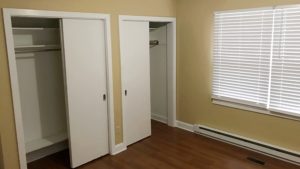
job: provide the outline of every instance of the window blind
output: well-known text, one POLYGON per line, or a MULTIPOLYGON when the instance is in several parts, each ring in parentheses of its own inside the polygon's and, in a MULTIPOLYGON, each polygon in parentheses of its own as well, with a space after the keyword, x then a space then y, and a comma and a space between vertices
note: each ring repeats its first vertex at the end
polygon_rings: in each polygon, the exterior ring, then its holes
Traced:
POLYGON ((214 38, 214 48, 213 53, 214 57, 213 64, 213 98, 222 100, 231 101, 243 104, 261 107, 266 107, 268 100, 268 93, 270 69, 270 56, 272 46, 273 10, 271 9, 257 9, 259 10, 254 10, 235 12, 225 12, 215 13, 214 38))
POLYGON ((292 7, 288 8, 279 8, 275 10, 274 19, 275 17, 274 28, 274 42, 271 71, 272 70, 271 76, 269 97, 270 99, 268 106, 271 111, 282 112, 292 114, 300 114, 300 7, 292 7))

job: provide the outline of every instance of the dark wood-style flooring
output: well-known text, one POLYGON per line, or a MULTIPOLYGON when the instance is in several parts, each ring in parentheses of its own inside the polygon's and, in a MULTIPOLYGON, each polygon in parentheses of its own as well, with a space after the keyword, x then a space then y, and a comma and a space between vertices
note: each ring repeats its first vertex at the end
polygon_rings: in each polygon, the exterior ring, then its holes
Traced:
MULTIPOLYGON (((107 155, 82 166, 78 169, 300 169, 300 166, 297 166, 256 153, 221 142, 217 141, 195 134, 176 128, 172 128, 158 122, 152 121, 152 136, 128 147, 127 150, 115 156, 107 155), (260 165, 247 160, 249 156, 254 157, 265 162, 265 165, 260 165)), ((28 164, 29 169, 69 169, 68 151, 64 151, 28 164)))

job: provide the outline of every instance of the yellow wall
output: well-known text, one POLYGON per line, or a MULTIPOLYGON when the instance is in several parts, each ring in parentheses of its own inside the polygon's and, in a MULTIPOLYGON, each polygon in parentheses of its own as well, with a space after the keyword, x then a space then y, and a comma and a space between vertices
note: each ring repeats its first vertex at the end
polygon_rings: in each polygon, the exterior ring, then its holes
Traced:
POLYGON ((215 105, 211 103, 212 59, 212 48, 213 11, 231 10, 235 9, 263 7, 283 4, 300 3, 300 0, 177 0, 177 39, 179 48, 178 51, 178 95, 178 120, 190 123, 204 124, 205 125, 262 141, 297 151, 300 151, 300 121, 294 121, 256 113, 229 108, 222 106, 215 105))
MULTIPOLYGON (((138 15, 161 16, 175 16, 176 9, 175 4, 175 0, 0 0, 0 8, 22 8, 46 10, 71 11, 80 12, 90 12, 107 13, 112 14, 111 22, 112 32, 113 66, 115 107, 116 139, 116 143, 122 142, 122 134, 121 125, 122 127, 121 104, 120 77, 119 37, 118 32, 118 15, 138 15)), ((9 79, 7 59, 5 44, 3 25, 2 12, 0 15, 0 125, 2 140, 5 168, 10 169, 18 169, 18 160, 16 140, 12 102, 9 79)))
MULTIPOLYGON (((115 103, 116 143, 122 142, 121 121, 120 61, 119 53, 118 14, 163 16, 173 16, 177 15, 178 69, 177 79, 178 87, 177 86, 178 120, 186 122, 203 124, 220 129, 294 150, 300 152, 300 135, 298 134, 300 130, 300 122, 270 116, 211 104, 211 53, 213 14, 214 11, 233 9, 259 7, 283 4, 300 3, 300 0, 176 0, 144 0, 78 0, 74 1, 68 0, 1 0, 0 4, 0 8, 23 8, 68 11, 112 13, 112 35, 114 90, 115 103)), ((18 162, 15 132, 9 79, 7 59, 5 48, 2 14, 0 14, 0 129, 4 162, 7 169, 18 169, 18 162)))

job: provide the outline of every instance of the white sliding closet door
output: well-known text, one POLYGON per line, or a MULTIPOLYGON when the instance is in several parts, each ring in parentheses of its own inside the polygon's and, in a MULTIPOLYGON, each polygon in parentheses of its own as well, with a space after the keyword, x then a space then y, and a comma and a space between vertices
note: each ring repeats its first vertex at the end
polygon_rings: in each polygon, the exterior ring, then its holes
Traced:
POLYGON ((122 94, 124 121, 125 119, 125 131, 124 135, 126 144, 129 145, 151 135, 151 119, 150 76, 150 69, 149 36, 149 22, 122 21, 120 29, 121 29, 121 46, 122 86, 123 94, 122 94))
POLYGON ((106 78, 105 57, 106 53, 105 48, 105 25, 104 21, 100 20, 70 19, 62 19, 63 39, 65 58, 65 70, 67 94, 68 119, 71 165, 73 168, 81 165, 95 159, 108 153, 108 124, 106 94, 106 78))

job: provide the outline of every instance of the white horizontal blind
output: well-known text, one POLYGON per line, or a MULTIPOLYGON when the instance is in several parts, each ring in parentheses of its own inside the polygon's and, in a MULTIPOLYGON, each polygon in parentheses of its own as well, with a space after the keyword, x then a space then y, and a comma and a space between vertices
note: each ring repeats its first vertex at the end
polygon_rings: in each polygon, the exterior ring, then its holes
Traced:
POLYGON ((266 107, 268 100, 268 89, 271 47, 272 37, 273 15, 273 9, 257 9, 259 10, 254 10, 234 12, 223 12, 215 14, 214 41, 213 82, 213 98, 255 106, 266 107))
POLYGON ((275 9, 274 39, 274 47, 273 54, 272 71, 270 91, 270 100, 269 109, 273 111, 295 114, 300 114, 300 7, 295 7, 291 8, 283 8, 275 9))

